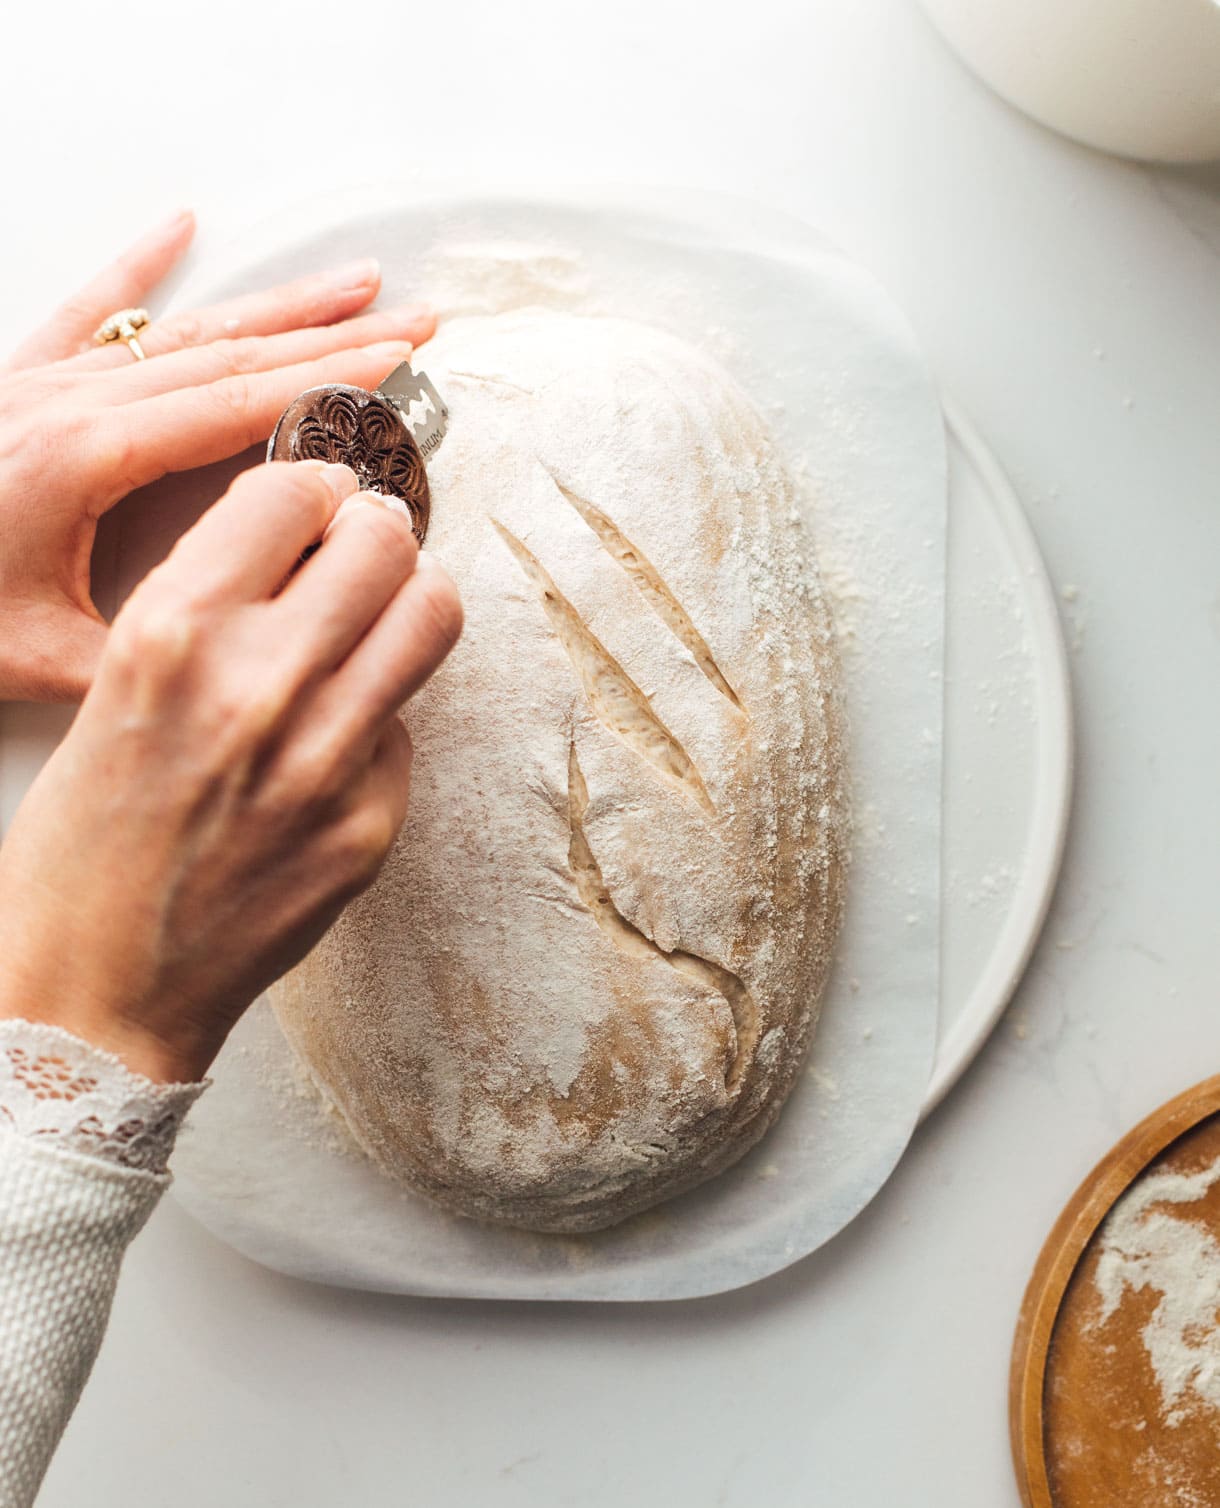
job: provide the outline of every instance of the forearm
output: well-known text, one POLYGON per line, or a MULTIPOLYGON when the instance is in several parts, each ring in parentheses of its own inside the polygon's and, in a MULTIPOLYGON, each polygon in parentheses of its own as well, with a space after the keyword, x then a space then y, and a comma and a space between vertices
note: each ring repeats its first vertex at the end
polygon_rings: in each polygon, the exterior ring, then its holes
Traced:
POLYGON ((32 1503, 53 1452, 85 1384, 104 1333, 123 1253, 147 1220, 169 1180, 164 1167, 179 1124, 201 1086, 158 1086, 129 1073, 119 1061, 54 1028, 0 1020, 0 1508, 23 1508, 32 1503))

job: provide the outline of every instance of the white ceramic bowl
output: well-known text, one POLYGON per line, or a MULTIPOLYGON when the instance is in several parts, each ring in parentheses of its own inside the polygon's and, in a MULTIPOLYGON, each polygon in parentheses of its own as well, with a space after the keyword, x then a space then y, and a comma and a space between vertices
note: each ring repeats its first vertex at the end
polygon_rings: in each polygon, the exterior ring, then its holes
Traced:
POLYGON ((1162 161, 1202 161, 1220 158, 1220 3, 1216 0, 921 0, 931 19, 968 65, 1000 95, 1042 123, 1084 143, 1125 156, 1162 161))

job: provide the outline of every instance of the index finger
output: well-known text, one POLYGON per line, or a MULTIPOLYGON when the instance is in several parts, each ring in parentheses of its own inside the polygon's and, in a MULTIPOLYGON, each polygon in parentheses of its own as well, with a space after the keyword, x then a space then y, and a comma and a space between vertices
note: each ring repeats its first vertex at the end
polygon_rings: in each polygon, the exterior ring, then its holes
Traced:
POLYGON ((306 461, 265 463, 239 475, 224 494, 176 544, 164 569, 179 575, 193 596, 254 602, 270 598, 294 568, 302 552, 325 532, 343 499, 358 490, 356 474, 346 466, 306 461))

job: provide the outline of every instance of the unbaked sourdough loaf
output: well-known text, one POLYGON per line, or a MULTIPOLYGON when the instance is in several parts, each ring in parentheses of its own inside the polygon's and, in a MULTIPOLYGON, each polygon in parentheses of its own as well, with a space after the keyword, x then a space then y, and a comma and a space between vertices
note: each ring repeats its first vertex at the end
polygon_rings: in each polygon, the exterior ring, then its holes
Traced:
POLYGON ((406 711, 416 748, 410 817, 382 875, 272 996, 283 1029, 360 1144, 385 1172, 458 1212, 542 1231, 595 1230, 693 1186, 739 1159, 775 1118, 802 1062, 840 920, 846 847, 841 712, 832 629, 791 483, 756 410, 718 365, 672 336, 631 322, 534 311, 452 321, 427 349, 427 369, 451 408, 450 433, 430 466, 433 503, 429 544, 458 583, 466 610, 465 635, 441 671, 406 711))

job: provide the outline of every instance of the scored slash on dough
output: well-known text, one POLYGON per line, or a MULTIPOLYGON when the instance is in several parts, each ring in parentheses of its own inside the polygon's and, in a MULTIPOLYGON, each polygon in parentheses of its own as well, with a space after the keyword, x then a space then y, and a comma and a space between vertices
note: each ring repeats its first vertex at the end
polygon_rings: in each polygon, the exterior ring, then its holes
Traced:
POLYGON ((735 1026, 735 1051, 725 1077, 726 1090, 734 1090, 751 1058, 759 1036, 759 1010, 744 982, 730 971, 699 956, 679 950, 667 952, 624 917, 613 902, 583 825, 588 803, 588 789, 573 741, 569 747, 568 785, 570 834, 569 863, 581 901, 620 950, 635 957, 654 956, 694 982, 723 996, 728 1002, 735 1026))
POLYGON ((744 713, 743 705, 717 664, 708 645, 679 601, 654 566, 602 510, 567 487, 545 468, 557 490, 580 515, 606 551, 622 568, 660 619, 692 656, 699 668, 711 683, 735 708, 744 713))
POLYGON ((690 756, 653 710, 648 697, 588 627, 529 548, 497 519, 490 520, 532 585, 538 589, 544 609, 583 686, 589 705, 601 722, 641 758, 690 797, 708 814, 715 816, 715 808, 702 779, 690 756))

